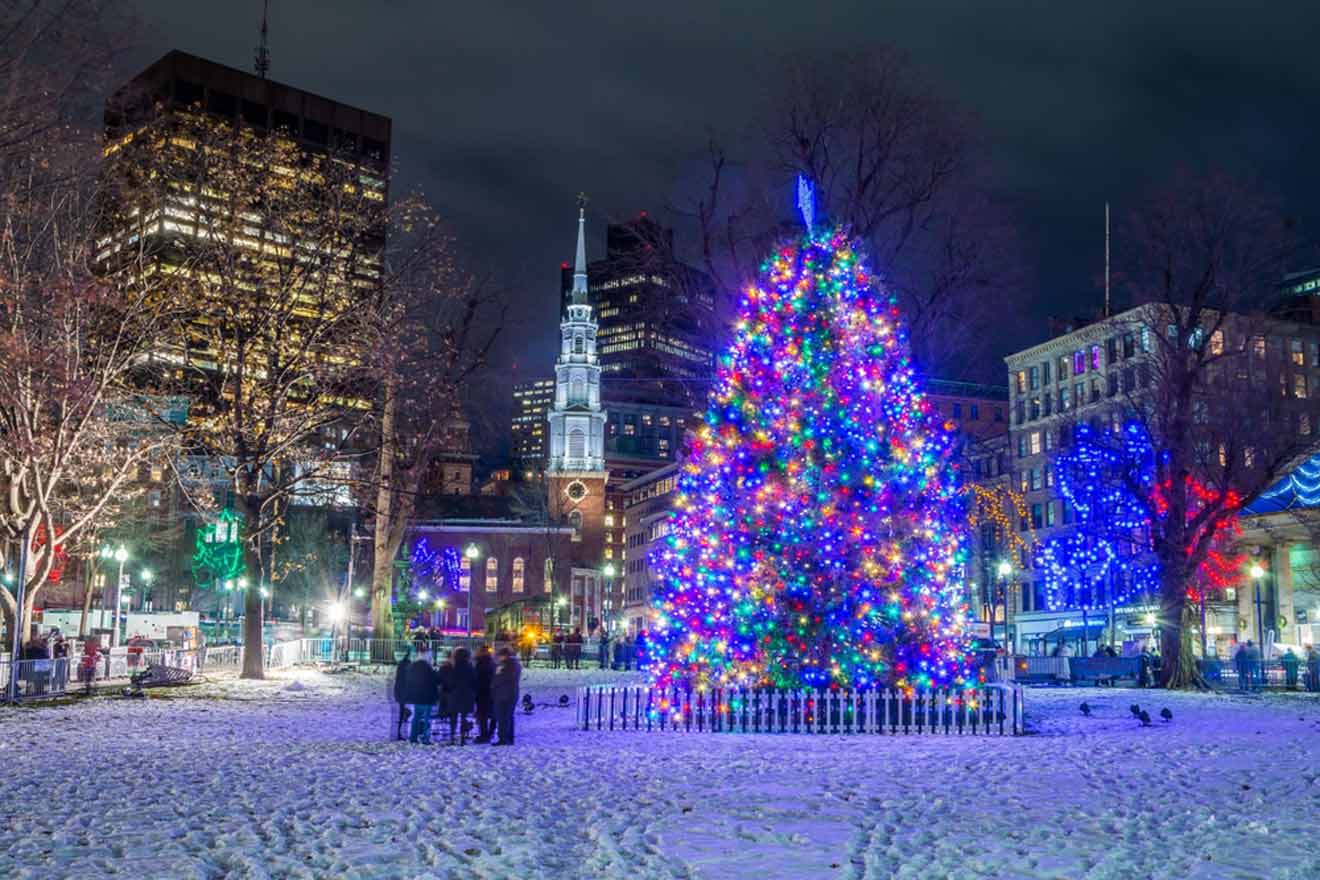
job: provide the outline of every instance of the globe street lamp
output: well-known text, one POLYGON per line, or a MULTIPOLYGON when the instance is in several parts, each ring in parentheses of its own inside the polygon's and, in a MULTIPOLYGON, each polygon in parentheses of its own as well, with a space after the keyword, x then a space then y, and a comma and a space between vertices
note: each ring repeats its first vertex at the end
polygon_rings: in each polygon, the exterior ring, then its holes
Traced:
POLYGON ((1257 562, 1253 562, 1248 570, 1254 584, 1254 599, 1257 628, 1257 639, 1262 651, 1264 650, 1264 641, 1261 585, 1266 570, 1257 562))
POLYGON ((113 615, 111 638, 111 647, 117 646, 119 641, 119 614, 122 600, 121 593, 124 582, 124 565, 128 558, 128 552, 124 546, 120 545, 113 553, 112 558, 118 562, 118 577, 115 590, 115 598, 113 604, 113 615))
POLYGON ((467 610, 467 636, 471 639, 473 631, 472 597, 473 593, 472 576, 476 561, 481 558, 481 549, 474 543, 470 543, 463 553, 470 563, 468 583, 467 610))
POLYGON ((999 603, 992 603, 990 627, 990 639, 994 644, 994 626, 997 606, 1003 605, 1005 650, 1007 654, 1007 640, 1008 636, 1007 623, 1007 607, 1006 586, 1007 580, 1012 573, 1013 568, 1010 562, 1002 559, 997 566, 999 603))
POLYGON ((601 625, 602 635, 610 631, 609 620, 609 615, 606 610, 606 602, 608 602, 612 611, 613 604, 613 579, 616 574, 616 569, 612 562, 607 562, 601 570, 604 577, 604 588, 601 606, 601 625))

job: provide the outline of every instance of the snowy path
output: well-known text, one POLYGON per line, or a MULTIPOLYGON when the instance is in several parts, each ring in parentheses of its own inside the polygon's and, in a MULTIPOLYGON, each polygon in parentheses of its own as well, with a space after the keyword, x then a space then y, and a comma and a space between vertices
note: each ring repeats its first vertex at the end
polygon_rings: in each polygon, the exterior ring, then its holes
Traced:
MULTIPOLYGON (((384 677, 324 674, 308 670, 263 683, 217 682, 143 701, 99 700, 90 705, 0 710, 1 814, 0 877, 268 878, 923 878, 1314 878, 1320 876, 1320 701, 1304 695, 1234 698, 1128 691, 1029 691, 1026 707, 1040 735, 1018 739, 775 737, 572 732, 568 712, 546 709, 519 721, 519 743, 514 749, 414 747, 388 742, 384 677), (1174 722, 1143 730, 1128 718, 1127 704, 1173 710, 1174 722), (1083 698, 1097 706, 1096 718, 1083 719, 1076 708, 1083 698)), ((524 682, 539 702, 603 673, 537 672, 524 682)))

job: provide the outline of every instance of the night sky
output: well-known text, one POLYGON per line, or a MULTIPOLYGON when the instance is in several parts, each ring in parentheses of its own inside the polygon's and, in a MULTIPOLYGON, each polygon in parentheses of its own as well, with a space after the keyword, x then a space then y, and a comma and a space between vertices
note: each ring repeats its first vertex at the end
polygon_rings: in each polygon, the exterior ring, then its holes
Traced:
MULTIPOLYGON (((1046 2, 772 2, 559 3, 443 3, 432 0, 270 0, 271 78, 393 117, 397 189, 420 185, 450 220, 474 261, 497 272, 513 304, 493 402, 505 407, 511 363, 524 374, 550 369, 557 329, 558 263, 572 257, 576 192, 590 193, 591 257, 602 252, 604 224, 646 209, 663 219, 697 178, 708 130, 734 140, 748 136, 765 97, 763 85, 778 56, 790 52, 821 53, 888 43, 906 50, 940 92, 974 115, 990 151, 990 184, 1019 229, 1031 313, 1003 330, 1005 353, 1045 338, 1045 315, 1090 311, 1098 301, 1103 255, 1103 203, 1110 200, 1117 224, 1167 173, 1181 166, 1223 169, 1280 193, 1310 239, 1320 220, 1320 140, 1315 119, 1320 86, 1315 40, 1320 31, 1320 2, 1168 0, 1095 4, 1046 2)), ((261 16, 261 0, 137 0, 142 33, 123 65, 129 74, 173 47, 249 70, 261 16)), ((478 425, 494 441, 501 426, 478 425)))

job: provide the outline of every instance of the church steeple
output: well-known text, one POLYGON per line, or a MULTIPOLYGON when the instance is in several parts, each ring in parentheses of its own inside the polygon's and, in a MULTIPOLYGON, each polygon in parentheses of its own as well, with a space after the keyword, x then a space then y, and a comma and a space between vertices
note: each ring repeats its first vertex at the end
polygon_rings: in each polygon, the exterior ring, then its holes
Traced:
POLYGON ((548 415, 550 443, 548 466, 549 472, 604 472, 604 435, 606 415, 601 406, 600 391, 601 368, 597 356, 597 327, 588 298, 585 243, 585 196, 580 195, 577 248, 572 297, 561 325, 561 348, 556 364, 556 386, 555 403, 548 415))
POLYGON ((588 292, 585 241, 585 206, 588 200, 584 193, 578 193, 579 219, 571 303, 575 305, 586 305, 588 292))

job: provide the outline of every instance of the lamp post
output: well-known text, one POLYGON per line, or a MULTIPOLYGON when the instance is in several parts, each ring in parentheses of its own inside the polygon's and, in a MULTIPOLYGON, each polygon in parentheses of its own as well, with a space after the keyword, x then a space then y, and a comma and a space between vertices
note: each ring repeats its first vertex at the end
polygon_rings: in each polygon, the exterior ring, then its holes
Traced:
MULTIPOLYGON (((996 571, 998 576, 1000 605, 1004 608, 1004 621, 1005 653, 1007 653, 1007 581, 1012 572, 1012 565, 1006 560, 1002 560, 998 563, 996 571)), ((993 644, 994 638, 994 627, 996 606, 992 602, 990 628, 990 637, 993 644)))
POLYGON ((118 576, 114 595, 111 640, 111 647, 117 646, 119 641, 119 619, 121 595, 124 579, 124 565, 128 558, 128 554, 125 546, 121 545, 114 551, 113 557, 118 563, 118 576))
POLYGON ((1254 601, 1256 616, 1258 642, 1263 657, 1264 645, 1263 616, 1262 606, 1261 583, 1266 571, 1258 562, 1253 562, 1248 570, 1254 584, 1254 601))
POLYGON ((140 574, 140 578, 144 584, 143 599, 143 606, 140 610, 150 610, 145 607, 149 599, 149 594, 150 586, 154 579, 154 573, 149 569, 143 569, 140 574))
POLYGON ((468 581, 467 612, 467 635, 470 640, 473 632, 472 596, 474 591, 473 586, 473 575, 476 563, 481 558, 481 549, 474 543, 470 543, 466 548, 464 553, 470 564, 468 581))
POLYGON ((567 598, 562 594, 556 598, 555 603, 554 625, 557 629, 561 624, 561 611, 567 603, 567 598))
POLYGON ((612 608, 613 602, 613 579, 616 574, 616 567, 611 563, 607 562, 602 569, 604 579, 602 597, 600 605, 600 614, 602 635, 609 632, 609 618, 605 609, 605 602, 609 601, 612 608))

